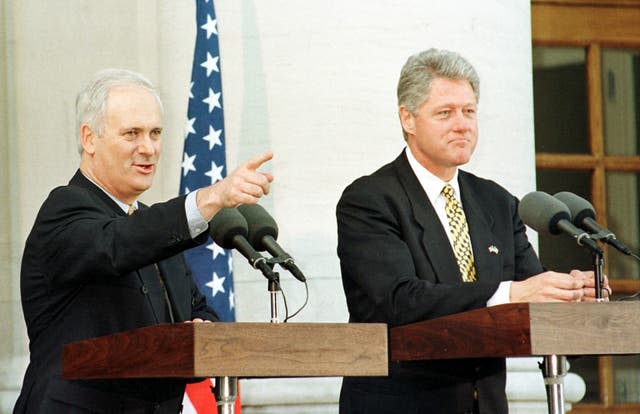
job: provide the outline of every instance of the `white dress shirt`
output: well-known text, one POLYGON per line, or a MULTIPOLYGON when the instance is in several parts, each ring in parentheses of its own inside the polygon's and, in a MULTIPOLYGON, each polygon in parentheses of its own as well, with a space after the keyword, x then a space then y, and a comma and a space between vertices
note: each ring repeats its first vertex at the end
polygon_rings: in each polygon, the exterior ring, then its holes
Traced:
MULTIPOLYGON (((450 228, 445 208, 445 200, 441 192, 443 188, 446 184, 450 184, 454 188, 455 197, 462 207, 462 202, 458 180, 458 171, 457 168, 452 178, 448 183, 433 174, 419 163, 413 155, 410 149, 406 146, 405 151, 410 166, 434 208, 439 219, 449 239, 450 243, 453 249, 453 240, 450 232, 450 228)), ((501 282, 498 288, 491 298, 487 302, 487 306, 492 306, 500 304, 509 303, 510 289, 511 280, 506 282, 501 282)))

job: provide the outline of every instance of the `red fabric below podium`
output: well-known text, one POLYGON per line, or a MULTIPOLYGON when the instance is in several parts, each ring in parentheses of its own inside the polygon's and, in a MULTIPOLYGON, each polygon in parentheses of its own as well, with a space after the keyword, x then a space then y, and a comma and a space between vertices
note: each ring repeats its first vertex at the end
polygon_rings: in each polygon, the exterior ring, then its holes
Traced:
MULTIPOLYGON (((213 380, 208 379, 201 382, 187 385, 185 394, 183 414, 217 414, 218 412, 217 407, 212 390, 213 380)), ((235 414, 241 414, 241 404, 239 394, 235 404, 235 414)))

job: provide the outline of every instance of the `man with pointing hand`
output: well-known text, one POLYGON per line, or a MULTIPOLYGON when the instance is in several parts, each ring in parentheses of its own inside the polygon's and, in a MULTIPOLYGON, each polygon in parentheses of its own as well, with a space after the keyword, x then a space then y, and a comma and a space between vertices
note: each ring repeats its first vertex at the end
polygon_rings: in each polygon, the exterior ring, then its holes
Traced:
POLYGON ((218 182, 185 195, 148 207, 137 201, 139 196, 150 187, 158 165, 162 141, 162 104, 154 86, 140 74, 125 70, 110 69, 97 73, 77 96, 76 109, 81 159, 79 169, 67 185, 54 189, 42 205, 25 245, 21 273, 21 298, 30 344, 30 361, 14 413, 131 413, 146 412, 174 414, 179 412, 185 385, 184 380, 160 379, 71 381, 61 377, 61 350, 64 343, 161 323, 196 321, 216 321, 217 317, 197 288, 181 252, 207 241, 208 222, 220 209, 255 203, 268 192, 273 176, 257 170, 273 156, 270 152, 254 157, 218 182))

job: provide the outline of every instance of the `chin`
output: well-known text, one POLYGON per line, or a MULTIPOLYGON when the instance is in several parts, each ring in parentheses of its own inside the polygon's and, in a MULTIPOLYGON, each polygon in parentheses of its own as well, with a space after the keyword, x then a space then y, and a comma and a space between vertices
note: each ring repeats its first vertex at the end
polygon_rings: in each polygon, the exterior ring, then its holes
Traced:
POLYGON ((471 154, 466 154, 462 155, 462 154, 455 157, 453 159, 453 163, 458 166, 466 164, 470 161, 471 157, 471 154))
POLYGON ((152 180, 146 180, 144 181, 143 181, 136 183, 135 188, 139 193, 141 193, 151 188, 152 184, 152 180))

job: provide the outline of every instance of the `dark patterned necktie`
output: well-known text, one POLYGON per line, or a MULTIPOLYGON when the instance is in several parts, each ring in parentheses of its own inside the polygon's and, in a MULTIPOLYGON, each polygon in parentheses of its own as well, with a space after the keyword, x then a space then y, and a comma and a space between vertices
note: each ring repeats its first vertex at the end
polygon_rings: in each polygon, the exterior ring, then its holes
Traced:
POLYGON ((441 192, 445 199, 446 204, 445 209, 449 224, 451 234, 453 241, 453 250, 464 282, 472 282, 476 281, 476 270, 474 264, 473 252, 471 246, 468 225, 461 205, 455 197, 453 187, 448 184, 444 186, 441 192))

